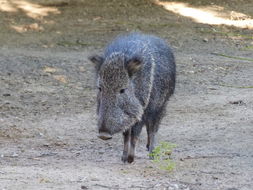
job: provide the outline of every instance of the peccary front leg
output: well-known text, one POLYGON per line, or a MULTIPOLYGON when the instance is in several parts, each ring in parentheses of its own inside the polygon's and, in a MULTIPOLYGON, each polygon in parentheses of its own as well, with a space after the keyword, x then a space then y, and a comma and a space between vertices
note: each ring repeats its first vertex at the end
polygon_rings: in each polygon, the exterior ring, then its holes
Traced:
POLYGON ((138 137, 137 136, 133 136, 131 137, 130 148, 130 152, 128 156, 128 160, 127 158, 128 163, 132 163, 134 161, 135 151, 136 144, 138 140, 138 137))
POLYGON ((141 132, 143 125, 143 123, 141 122, 136 123, 132 128, 131 131, 130 149, 128 156, 128 160, 127 158, 128 163, 132 163, 134 161, 135 151, 136 143, 138 142, 139 136, 141 132))
POLYGON ((128 154, 129 150, 130 139, 131 129, 126 130, 128 131, 123 132, 124 144, 122 159, 123 162, 126 162, 128 158, 128 154))

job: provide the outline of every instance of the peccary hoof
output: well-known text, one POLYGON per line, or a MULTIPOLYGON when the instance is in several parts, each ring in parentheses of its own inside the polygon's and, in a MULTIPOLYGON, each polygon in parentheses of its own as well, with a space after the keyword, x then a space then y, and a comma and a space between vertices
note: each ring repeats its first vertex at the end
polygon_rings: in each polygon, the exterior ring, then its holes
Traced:
POLYGON ((121 158, 121 161, 125 163, 127 162, 128 156, 123 154, 121 158))
POLYGON ((107 140, 112 139, 112 135, 111 135, 108 133, 99 133, 98 137, 103 140, 107 140))
POLYGON ((134 156, 130 155, 128 157, 128 161, 127 159, 128 163, 132 163, 134 160, 134 156))
POLYGON ((125 162, 132 163, 134 160, 134 156, 130 155, 128 156, 123 154, 123 156, 121 158, 122 162, 127 163, 125 162))
POLYGON ((152 160, 154 160, 154 156, 150 155, 149 154, 149 159, 152 160))
POLYGON ((149 144, 146 145, 146 150, 149 151, 149 144))

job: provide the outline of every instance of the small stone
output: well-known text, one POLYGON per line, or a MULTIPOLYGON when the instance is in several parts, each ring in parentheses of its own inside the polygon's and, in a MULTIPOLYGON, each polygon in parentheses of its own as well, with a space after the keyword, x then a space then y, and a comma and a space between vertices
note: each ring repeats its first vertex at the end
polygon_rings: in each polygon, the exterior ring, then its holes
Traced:
POLYGON ((89 180, 94 181, 99 181, 99 179, 94 177, 93 177, 89 180))
POLYGON ((230 104, 241 105, 245 105, 245 103, 241 100, 237 100, 235 101, 229 101, 230 104))
POLYGON ((78 152, 77 151, 76 156, 80 156, 81 154, 82 153, 78 152))
POLYGON ((45 135, 43 133, 39 133, 39 136, 42 137, 45 135))
POLYGON ((177 184, 173 184, 173 186, 177 189, 179 189, 179 186, 177 184))
POLYGON ((209 41, 206 37, 205 39, 204 37, 203 42, 208 42, 209 41))
POLYGON ((19 155, 18 154, 14 152, 11 156, 12 157, 18 157, 19 155))
POLYGON ((78 180, 78 182, 82 182, 87 181, 87 178, 85 177, 79 177, 78 180))
POLYGON ((88 187, 83 185, 82 184, 81 189, 88 189, 88 187))
POLYGON ((47 143, 46 143, 42 145, 44 146, 42 147, 49 147, 51 145, 47 143))
POLYGON ((8 93, 4 93, 3 96, 5 97, 10 96, 12 95, 8 93))
POLYGON ((213 176, 211 177, 215 180, 218 180, 219 178, 215 176, 213 176))

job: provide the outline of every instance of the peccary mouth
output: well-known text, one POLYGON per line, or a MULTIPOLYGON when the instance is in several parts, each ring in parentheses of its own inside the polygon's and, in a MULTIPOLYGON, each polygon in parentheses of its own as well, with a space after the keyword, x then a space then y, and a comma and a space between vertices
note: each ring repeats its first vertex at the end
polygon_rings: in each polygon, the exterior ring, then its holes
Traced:
POLYGON ((103 140, 107 140, 112 139, 112 135, 108 133, 104 132, 100 132, 102 133, 99 133, 98 137, 103 140))

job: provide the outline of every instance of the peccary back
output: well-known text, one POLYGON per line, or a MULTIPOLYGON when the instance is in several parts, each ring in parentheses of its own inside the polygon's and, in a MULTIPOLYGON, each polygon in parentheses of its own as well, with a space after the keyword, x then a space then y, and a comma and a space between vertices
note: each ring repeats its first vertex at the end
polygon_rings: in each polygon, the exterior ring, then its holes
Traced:
POLYGON ((167 101, 174 91, 175 85, 176 68, 173 54, 171 50, 164 40, 154 36, 137 33, 130 33, 129 35, 121 36, 117 38, 106 47, 103 55, 90 57, 90 60, 96 64, 97 72, 98 76, 97 83, 99 91, 98 94, 98 119, 99 137, 105 140, 111 138, 113 134, 122 131, 124 135, 124 148, 122 160, 132 162, 134 158, 134 151, 135 145, 143 125, 147 125, 148 139, 147 147, 151 153, 155 143, 155 135, 158 130, 159 123, 163 116, 167 101), (129 141, 132 146, 128 147, 129 141))

